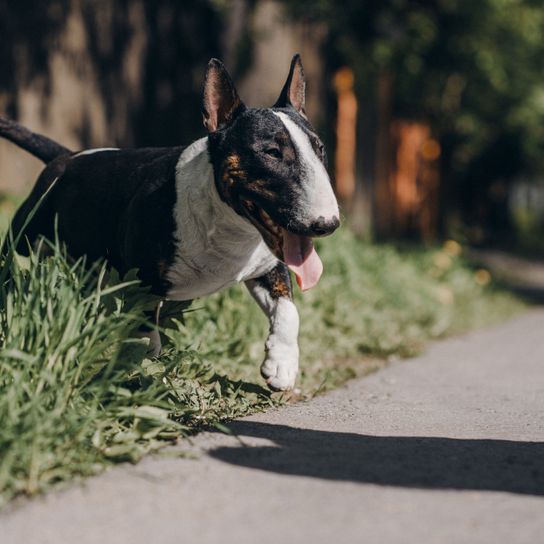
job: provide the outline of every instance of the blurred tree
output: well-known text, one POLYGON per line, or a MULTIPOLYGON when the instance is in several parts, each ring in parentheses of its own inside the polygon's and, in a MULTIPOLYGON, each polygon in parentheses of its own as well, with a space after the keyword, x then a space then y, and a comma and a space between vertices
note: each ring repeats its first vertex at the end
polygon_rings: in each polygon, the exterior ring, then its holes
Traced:
MULTIPOLYGON (((26 0, 22 2, 0 0, 0 114, 14 118, 38 132, 43 132, 74 149, 115 145, 124 146, 173 145, 185 144, 204 134, 200 113, 202 79, 208 58, 221 55, 221 33, 224 27, 224 12, 227 8, 218 0, 117 0, 113 2, 106 0, 26 0)), ((0 145, 0 190, 23 192, 41 169, 41 163, 2 139, 0 145)))
MULTIPOLYGON (((351 204, 354 215, 366 217, 357 223, 364 229, 370 201, 374 212, 374 229, 378 237, 400 233, 392 226, 397 180, 407 179, 415 194, 436 194, 419 190, 437 164, 418 170, 416 177, 406 174, 430 155, 400 140, 419 130, 440 142, 434 161, 440 161, 440 212, 442 234, 458 225, 468 225, 473 241, 501 238, 509 231, 507 199, 510 182, 521 175, 528 178, 544 174, 544 79, 541 72, 544 56, 544 8, 539 0, 347 0, 341 3, 330 0, 282 0, 296 24, 287 25, 276 13, 280 0, 115 0, 62 0, 13 2, 0 0, 0 110, 77 148, 98 145, 164 145, 187 142, 203 133, 199 112, 201 79, 207 59, 224 53, 246 95, 261 98, 273 70, 285 71, 282 58, 301 46, 310 81, 308 101, 314 121, 319 112, 326 142, 331 142, 337 103, 332 78, 346 64, 354 75, 357 101, 350 110, 357 119, 356 188, 351 204), (319 89, 323 72, 330 81, 326 97, 319 89), (412 124, 421 126, 417 131, 397 129, 412 124), (324 42, 322 59, 314 52, 324 42), (402 159, 403 175, 394 170, 402 159)), ((16 150, 0 142, 0 175, 12 163, 16 150)), ((353 151, 344 164, 350 177, 353 170, 353 151)))
POLYGON ((475 239, 488 240, 493 236, 503 236, 509 229, 506 207, 507 186, 517 175, 535 176, 543 173, 544 129, 544 9, 540 0, 481 0, 474 2, 459 0, 348 0, 340 4, 331 0, 285 0, 293 16, 327 21, 330 31, 326 51, 327 61, 337 68, 346 63, 353 68, 356 75, 361 114, 360 139, 363 145, 376 140, 378 149, 362 151, 366 170, 360 180, 366 177, 379 182, 381 135, 390 129, 379 126, 393 120, 386 117, 389 108, 392 117, 427 121, 441 143, 441 204, 442 230, 462 219, 475 239))
MULTIPOLYGON (((0 106, 3 112, 13 118, 19 118, 24 92, 30 88, 38 94, 43 118, 51 108, 50 98, 55 85, 67 87, 67 71, 84 87, 97 87, 97 106, 76 121, 79 144, 83 147, 100 144, 119 145, 172 145, 187 142, 203 133, 199 112, 201 107, 200 89, 206 64, 210 57, 221 55, 220 36, 223 26, 223 16, 218 2, 211 0, 118 0, 111 2, 104 0, 26 0, 22 2, 0 0, 0 106), (91 125, 96 122, 98 109, 103 109, 109 142, 98 142, 91 125), (61 71, 55 61, 60 57, 64 60, 61 71)), ((69 87, 63 99, 69 100, 76 91, 69 87)), ((78 104, 81 111, 87 104, 78 104)))

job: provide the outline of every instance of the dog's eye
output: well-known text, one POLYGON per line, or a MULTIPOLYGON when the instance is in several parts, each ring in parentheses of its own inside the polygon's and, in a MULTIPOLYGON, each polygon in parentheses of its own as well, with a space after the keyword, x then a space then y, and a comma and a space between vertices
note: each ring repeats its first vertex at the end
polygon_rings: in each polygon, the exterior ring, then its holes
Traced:
POLYGON ((265 154, 276 159, 281 159, 282 155, 280 150, 277 148, 266 148, 264 151, 265 154))

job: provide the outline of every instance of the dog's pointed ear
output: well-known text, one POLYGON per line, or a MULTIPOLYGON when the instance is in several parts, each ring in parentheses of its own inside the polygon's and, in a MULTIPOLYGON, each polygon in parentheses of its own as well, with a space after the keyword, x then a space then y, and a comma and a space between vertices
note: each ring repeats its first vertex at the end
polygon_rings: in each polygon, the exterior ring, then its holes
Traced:
POLYGON ((203 98, 203 123, 209 132, 214 132, 231 123, 236 115, 245 109, 245 106, 240 99, 231 78, 222 62, 212 57, 208 64, 204 83, 203 98))
POLYGON ((300 56, 297 52, 292 59, 288 77, 278 99, 273 107, 286 107, 290 105, 296 109, 300 114, 306 117, 305 110, 305 89, 306 85, 304 71, 300 56))

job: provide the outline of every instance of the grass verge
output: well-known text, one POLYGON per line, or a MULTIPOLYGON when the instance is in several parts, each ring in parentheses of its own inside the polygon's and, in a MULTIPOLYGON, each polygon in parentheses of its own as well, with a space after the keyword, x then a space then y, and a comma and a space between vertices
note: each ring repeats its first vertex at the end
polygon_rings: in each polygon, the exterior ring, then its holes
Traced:
MULTIPOLYGON (((286 396, 272 395, 262 387, 258 369, 268 325, 257 307, 241 287, 196 302, 163 333, 170 339, 162 356, 148 360, 145 342, 131 337, 155 299, 131 278, 107 278, 104 266, 88 271, 82 261, 70 262, 56 246, 51 257, 44 260, 8 258, 0 272, 0 506, 19 494, 32 495, 60 482, 96 473, 114 462, 133 461, 181 436, 283 402, 286 396)), ((416 354, 429 339, 499 321, 518 311, 522 305, 509 295, 495 289, 484 271, 473 271, 459 255, 459 247, 453 243, 436 250, 400 252, 392 247, 362 244, 347 231, 318 243, 326 272, 317 289, 296 297, 301 316, 301 372, 299 396, 307 397, 369 370, 385 358, 416 354)))

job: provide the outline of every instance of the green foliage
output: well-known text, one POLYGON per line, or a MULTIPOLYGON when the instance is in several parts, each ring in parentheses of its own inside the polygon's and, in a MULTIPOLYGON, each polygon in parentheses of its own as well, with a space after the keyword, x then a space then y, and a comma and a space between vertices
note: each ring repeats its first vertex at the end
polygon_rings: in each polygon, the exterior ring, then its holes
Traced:
MULTIPOLYGON (((87 270, 82 261, 70 262, 56 245, 47 259, 23 259, 10 253, 1 270, 0 291, 0 503, 22 493, 30 495, 78 476, 90 475, 117 461, 134 461, 183 435, 271 406, 288 398, 264 391, 258 371, 268 324, 244 289, 236 288, 195 303, 162 332, 167 340, 164 353, 156 359, 146 358, 147 341, 134 338, 134 330, 144 321, 143 312, 157 301, 130 277, 120 280, 100 266, 87 270)), ((379 358, 414 354, 431 338, 501 319, 521 308, 511 297, 482 285, 481 279, 451 250, 420 251, 402 253, 392 247, 372 246, 358 242, 347 230, 319 243, 326 271, 317 289, 296 297, 301 315, 302 372, 298 396, 307 397, 377 367, 379 358)))

